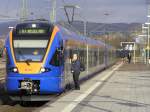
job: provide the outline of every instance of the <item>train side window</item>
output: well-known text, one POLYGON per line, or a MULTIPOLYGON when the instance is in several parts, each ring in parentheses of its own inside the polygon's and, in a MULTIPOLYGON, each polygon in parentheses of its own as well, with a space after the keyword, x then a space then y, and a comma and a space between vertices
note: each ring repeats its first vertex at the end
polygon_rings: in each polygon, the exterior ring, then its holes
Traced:
POLYGON ((63 54, 58 50, 56 50, 50 62, 51 65, 56 66, 61 66, 63 63, 63 54))

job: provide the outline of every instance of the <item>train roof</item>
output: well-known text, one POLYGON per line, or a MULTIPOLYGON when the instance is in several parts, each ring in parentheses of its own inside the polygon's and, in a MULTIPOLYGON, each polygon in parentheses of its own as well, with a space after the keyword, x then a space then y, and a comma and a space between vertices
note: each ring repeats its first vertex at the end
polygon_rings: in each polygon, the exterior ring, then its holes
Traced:
POLYGON ((102 41, 91 39, 93 38, 86 37, 82 35, 76 33, 67 29, 67 28, 60 26, 62 25, 56 25, 58 26, 60 31, 63 36, 62 35, 63 39, 71 39, 76 40, 87 43, 93 45, 98 45, 96 46, 101 45, 105 45, 102 41))
POLYGON ((32 27, 32 24, 36 24, 36 27, 53 27, 53 24, 48 23, 50 22, 44 21, 37 21, 39 20, 34 21, 28 20, 29 21, 24 21, 19 23, 19 24, 16 25, 16 28, 23 28, 27 27, 28 28, 32 27))

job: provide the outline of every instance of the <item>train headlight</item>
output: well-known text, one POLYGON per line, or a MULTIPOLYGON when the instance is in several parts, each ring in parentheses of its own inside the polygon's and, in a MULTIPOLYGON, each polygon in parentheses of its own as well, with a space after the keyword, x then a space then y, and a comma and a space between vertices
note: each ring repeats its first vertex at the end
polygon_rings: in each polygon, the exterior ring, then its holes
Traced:
POLYGON ((41 68, 41 71, 42 73, 46 71, 46 69, 45 68, 41 68))
POLYGON ((50 68, 46 68, 42 67, 40 71, 42 73, 51 71, 51 69, 50 68))
POLYGON ((10 69, 11 72, 18 73, 18 71, 17 67, 14 67, 10 69))
POLYGON ((13 68, 13 72, 18 72, 18 69, 17 68, 13 68))

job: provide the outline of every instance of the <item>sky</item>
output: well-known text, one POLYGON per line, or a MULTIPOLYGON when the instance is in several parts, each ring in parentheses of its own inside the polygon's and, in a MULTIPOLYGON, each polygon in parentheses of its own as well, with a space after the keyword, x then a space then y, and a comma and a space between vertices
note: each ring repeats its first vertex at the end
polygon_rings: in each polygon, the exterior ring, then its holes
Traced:
MULTIPOLYGON (((86 19, 86 21, 88 21, 100 23, 127 23, 138 22, 143 23, 147 21, 146 14, 147 16, 147 7, 146 0, 57 0, 57 9, 56 11, 57 15, 56 17, 57 21, 62 20, 66 20, 66 17, 64 12, 61 7, 65 4, 72 4, 77 5, 81 8, 75 10, 75 20, 81 20, 86 19), (107 13, 108 15, 106 16, 105 14, 107 13)), ((41 18, 41 17, 50 19, 49 18, 49 14, 51 9, 51 0, 26 0, 28 3, 28 10, 31 14, 31 12, 35 15, 33 15, 28 18, 41 18)), ((0 0, 0 18, 1 16, 1 15, 8 16, 11 18, 18 18, 19 14, 20 16, 21 4, 20 0, 0 0)))

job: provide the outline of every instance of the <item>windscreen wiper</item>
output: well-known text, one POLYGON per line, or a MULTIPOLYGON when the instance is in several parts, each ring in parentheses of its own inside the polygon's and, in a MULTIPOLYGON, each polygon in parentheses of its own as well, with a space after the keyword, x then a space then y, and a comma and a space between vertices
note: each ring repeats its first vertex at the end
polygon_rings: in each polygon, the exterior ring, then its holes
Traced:
POLYGON ((32 59, 28 59, 24 61, 27 63, 25 64, 30 65, 30 62, 32 62, 32 59))

